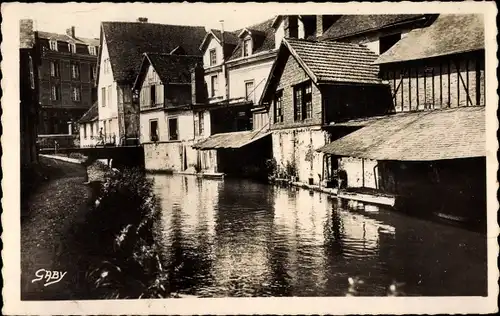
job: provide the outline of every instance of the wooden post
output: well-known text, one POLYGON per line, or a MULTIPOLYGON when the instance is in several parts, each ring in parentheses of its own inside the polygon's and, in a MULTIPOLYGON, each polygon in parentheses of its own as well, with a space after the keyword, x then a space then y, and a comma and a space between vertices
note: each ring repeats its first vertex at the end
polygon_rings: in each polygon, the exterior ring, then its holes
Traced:
POLYGON ((477 58, 475 61, 475 69, 476 87, 476 105, 479 106, 481 102, 481 88, 480 90, 481 85, 480 72, 480 66, 479 61, 477 58))
POLYGON ((442 80, 442 62, 440 62, 440 78, 439 76, 440 85, 439 89, 440 93, 440 108, 444 107, 443 106, 443 96, 442 91, 443 87, 442 80))

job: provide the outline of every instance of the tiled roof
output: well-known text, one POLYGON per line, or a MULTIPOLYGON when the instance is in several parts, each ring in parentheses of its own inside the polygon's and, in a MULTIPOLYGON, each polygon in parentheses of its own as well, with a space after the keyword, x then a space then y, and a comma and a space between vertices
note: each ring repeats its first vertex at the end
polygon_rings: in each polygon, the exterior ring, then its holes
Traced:
POLYGON ((427 58, 471 51, 484 49, 484 20, 482 15, 476 14, 442 14, 435 20, 433 24, 425 28, 413 30, 386 52, 379 57, 376 63, 388 63, 427 58))
POLYGON ((240 148, 253 142, 263 138, 271 133, 267 128, 259 130, 253 131, 247 131, 224 133, 216 134, 211 136, 205 140, 201 141, 192 147, 201 150, 218 149, 235 149, 240 148))
POLYGON ((98 118, 98 102, 96 101, 89 109, 88 111, 84 113, 84 115, 77 121, 80 123, 86 123, 96 121, 98 118))
POLYGON ((450 109, 395 114, 369 122, 366 126, 317 150, 329 154, 379 160, 414 161, 429 161, 478 157, 486 156, 485 113, 485 107, 461 107, 450 109))
POLYGON ((424 18, 425 14, 395 14, 391 15, 343 15, 331 26, 326 30, 320 38, 322 40, 334 40, 351 36, 365 32, 373 31, 396 24, 409 21, 416 20, 420 18, 424 18))
MULTIPOLYGON (((227 44, 233 45, 237 45, 239 41, 237 34, 230 32, 225 31, 224 34, 224 42, 227 44)), ((211 32, 216 36, 219 41, 222 39, 222 33, 220 30, 212 29, 211 28, 211 32)))
POLYGON ((377 59, 377 55, 367 48, 358 44, 338 42, 301 40, 297 39, 285 39, 284 42, 289 48, 292 54, 303 62, 316 78, 317 81, 341 82, 360 83, 380 83, 378 76, 378 66, 372 64, 377 59))
MULTIPOLYGON (((270 19, 260 23, 232 32, 236 34, 240 34, 242 30, 246 29, 254 33, 255 33, 253 50, 253 54, 273 50, 275 49, 275 30, 272 26, 275 18, 274 17, 270 19)), ((237 59, 242 57, 242 43, 243 42, 239 41, 231 56, 229 60, 237 59)))
POLYGON ((174 55, 154 53, 146 53, 147 58, 150 60, 153 66, 163 83, 191 83, 191 70, 195 67, 198 62, 201 66, 203 61, 201 56, 174 55))
POLYGON ((141 63, 143 53, 149 52, 154 53, 168 53, 178 46, 182 47, 187 55, 195 55, 202 56, 199 47, 205 35, 205 28, 196 26, 185 26, 135 22, 102 22, 102 29, 104 33, 110 58, 113 73, 115 81, 133 83, 137 76, 141 63))
POLYGON ((38 36, 39 38, 48 39, 54 39, 58 41, 65 42, 74 42, 78 44, 83 44, 93 46, 99 46, 99 39, 93 38, 84 38, 80 37, 74 38, 71 37, 66 34, 60 34, 48 32, 40 31, 38 31, 38 36))

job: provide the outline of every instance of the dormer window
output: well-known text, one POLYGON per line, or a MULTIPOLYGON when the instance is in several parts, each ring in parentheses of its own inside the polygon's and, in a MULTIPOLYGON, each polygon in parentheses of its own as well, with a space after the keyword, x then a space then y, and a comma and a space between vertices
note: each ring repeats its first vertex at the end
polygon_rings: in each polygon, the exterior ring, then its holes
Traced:
POLYGON ((251 51, 251 38, 246 38, 243 42, 243 57, 245 57, 250 56, 252 52, 251 51))
POLYGON ((76 45, 73 43, 68 43, 68 49, 70 53, 76 53, 76 45))
POLYGON ((50 40, 49 43, 50 49, 54 51, 55 51, 59 50, 57 48, 57 40, 50 40))
POLYGON ((88 46, 89 54, 92 55, 97 55, 97 50, 95 46, 88 46))
POLYGON ((209 51, 210 61, 210 66, 216 65, 217 62, 216 49, 212 49, 209 51))

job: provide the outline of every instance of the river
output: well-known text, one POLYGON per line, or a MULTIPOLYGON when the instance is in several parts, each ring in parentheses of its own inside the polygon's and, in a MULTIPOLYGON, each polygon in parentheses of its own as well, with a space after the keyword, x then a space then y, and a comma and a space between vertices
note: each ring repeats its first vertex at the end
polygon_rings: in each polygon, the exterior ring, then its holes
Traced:
POLYGON ((354 206, 321 193, 295 188, 283 188, 236 179, 212 180, 180 175, 151 175, 155 182, 154 189, 161 201, 162 217, 157 229, 166 266, 169 270, 171 291, 203 297, 308 296, 342 296, 346 295, 374 296, 387 295, 390 285, 394 284, 399 295, 418 296, 447 296, 464 295, 485 296, 487 292, 486 235, 456 227, 413 217, 374 206, 354 206), (349 276, 354 282, 354 286, 348 283, 349 276))

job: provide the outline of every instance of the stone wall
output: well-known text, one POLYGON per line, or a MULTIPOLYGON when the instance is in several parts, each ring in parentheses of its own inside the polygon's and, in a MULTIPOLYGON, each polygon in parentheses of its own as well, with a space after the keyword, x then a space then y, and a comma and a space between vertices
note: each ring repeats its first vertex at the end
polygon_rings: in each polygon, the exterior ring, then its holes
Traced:
POLYGON ((314 184, 320 183, 320 175, 323 169, 323 154, 315 151, 319 148, 325 145, 328 139, 328 133, 318 128, 301 128, 295 129, 279 130, 273 131, 272 137, 273 155, 277 165, 278 170, 284 171, 287 176, 291 176, 290 171, 294 170, 299 182, 308 183, 311 177, 314 184))

